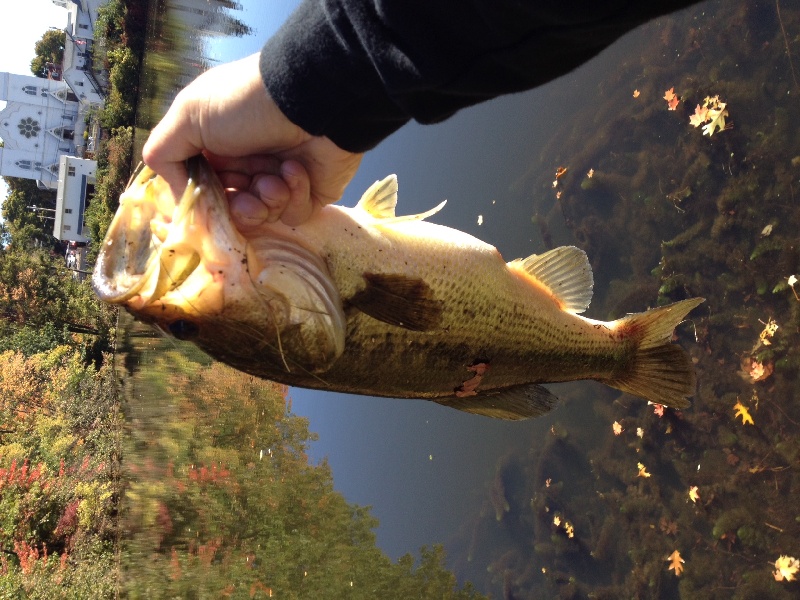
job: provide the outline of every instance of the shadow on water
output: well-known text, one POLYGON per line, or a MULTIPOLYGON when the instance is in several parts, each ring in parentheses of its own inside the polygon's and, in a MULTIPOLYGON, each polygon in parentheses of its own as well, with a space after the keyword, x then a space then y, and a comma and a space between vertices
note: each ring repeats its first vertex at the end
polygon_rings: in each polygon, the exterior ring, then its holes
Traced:
MULTIPOLYGON (((689 410, 665 411, 593 383, 557 386, 564 405, 537 423, 508 427, 419 404, 346 398, 334 410, 295 390, 321 439, 312 443, 308 422, 284 409, 286 390, 230 372, 193 351, 129 330, 128 538, 125 570, 131 596, 162 588, 180 596, 194 590, 263 594, 279 590, 305 597, 372 596, 368 597, 434 597, 434 588, 421 588, 422 573, 452 591, 445 564, 480 591, 504 598, 790 598, 794 583, 774 580, 772 563, 781 555, 800 556, 800 521, 796 502, 800 456, 799 356, 800 296, 788 277, 799 274, 800 142, 794 124, 800 122, 800 5, 784 2, 709 2, 644 26, 579 70, 537 91, 480 106, 434 128, 406 127, 367 156, 354 190, 391 171, 399 172, 403 212, 419 212, 443 197, 457 198, 456 208, 441 215, 448 223, 493 243, 509 258, 569 242, 587 250, 596 276, 592 317, 606 319, 696 295, 708 299, 690 320, 678 327, 674 340, 689 350, 698 374, 698 391, 689 410), (727 107, 726 127, 708 136, 689 122, 716 95, 727 107), (394 564, 373 547, 374 513, 380 547, 395 557, 434 541, 445 542, 447 560, 436 550, 394 564), (372 513, 335 495, 328 465, 307 459, 323 448, 347 500, 374 504, 372 513), (430 531, 417 545, 398 550, 397 539, 419 521, 430 531), (359 438, 363 456, 340 458, 359 438), (401 512, 390 494, 415 507, 401 512), (680 101, 669 109, 670 88, 680 101), (557 167, 568 171, 552 185, 557 167)), ((212 63, 187 16, 209 25, 212 14, 175 10, 186 2, 154 6, 142 90, 139 142, 183 84, 212 63)), ((260 26, 256 16, 222 1, 213 8, 222 32, 240 34, 252 52, 246 28, 260 26)))

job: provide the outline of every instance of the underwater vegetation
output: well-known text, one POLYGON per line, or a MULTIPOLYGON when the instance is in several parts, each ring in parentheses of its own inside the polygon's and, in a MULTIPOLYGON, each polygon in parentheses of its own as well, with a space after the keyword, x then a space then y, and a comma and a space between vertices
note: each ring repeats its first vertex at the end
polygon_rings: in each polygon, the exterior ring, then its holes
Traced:
MULTIPOLYGON (((697 296, 706 298, 705 313, 677 328, 677 340, 691 353, 699 381, 692 407, 683 411, 644 404, 595 387, 591 411, 582 397, 579 425, 554 424, 546 440, 531 440, 530 450, 503 457, 482 513, 459 537, 465 551, 459 568, 485 567, 485 585, 501 598, 587 598, 780 599, 800 596, 800 582, 795 580, 800 552, 800 400, 800 135, 800 93, 795 64, 800 65, 800 8, 795 1, 709 2, 649 25, 631 36, 635 47, 601 83, 590 106, 573 117, 544 150, 526 180, 534 205, 535 223, 543 230, 566 226, 591 259, 596 278, 593 318, 606 319, 639 309, 697 296)), ((577 411, 567 393, 564 415, 577 411)))

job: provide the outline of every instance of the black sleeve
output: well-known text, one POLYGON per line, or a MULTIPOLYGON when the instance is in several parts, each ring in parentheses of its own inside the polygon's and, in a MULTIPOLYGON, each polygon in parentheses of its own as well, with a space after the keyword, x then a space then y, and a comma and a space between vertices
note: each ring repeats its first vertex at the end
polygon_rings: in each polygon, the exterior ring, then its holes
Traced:
POLYGON ((532 88, 566 73, 596 55, 624 33, 657 16, 694 4, 695 0, 305 0, 261 51, 261 73, 268 91, 287 117, 311 134, 329 136, 338 146, 351 151, 367 151, 410 119, 426 124, 444 120, 460 109, 503 94, 532 88))

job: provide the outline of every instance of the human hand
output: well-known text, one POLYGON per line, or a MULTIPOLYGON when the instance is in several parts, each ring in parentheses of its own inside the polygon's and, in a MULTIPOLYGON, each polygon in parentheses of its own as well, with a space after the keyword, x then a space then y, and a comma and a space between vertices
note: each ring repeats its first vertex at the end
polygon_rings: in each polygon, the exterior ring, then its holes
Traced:
POLYGON ((262 81, 259 69, 259 54, 214 68, 201 75, 178 94, 164 118, 153 130, 143 149, 143 161, 167 181, 176 197, 180 196, 185 188, 188 175, 183 161, 203 151, 217 171, 227 191, 234 220, 244 228, 279 219, 289 225, 297 225, 308 219, 315 210, 338 200, 359 166, 362 155, 342 150, 326 137, 313 136, 288 120, 270 97, 262 81))

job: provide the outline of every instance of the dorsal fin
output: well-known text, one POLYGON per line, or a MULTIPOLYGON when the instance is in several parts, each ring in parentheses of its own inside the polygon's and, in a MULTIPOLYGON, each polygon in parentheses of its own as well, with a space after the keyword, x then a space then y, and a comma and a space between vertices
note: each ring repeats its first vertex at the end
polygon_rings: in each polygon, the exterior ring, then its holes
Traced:
POLYGON ((360 208, 376 218, 381 219, 394 218, 397 201, 398 186, 396 174, 392 174, 381 180, 375 182, 366 190, 357 204, 356 208, 360 208))
POLYGON ((593 285, 593 277, 591 267, 585 252, 575 246, 566 246, 553 249, 541 255, 532 255, 524 259, 517 259, 508 263, 509 269, 521 271, 534 278, 541 284, 546 287, 561 304, 565 310, 575 313, 584 312, 589 305, 592 297, 593 285))
POLYGON ((398 184, 396 175, 392 174, 385 178, 372 184, 363 194, 356 207, 362 209, 376 219, 380 220, 379 224, 384 225, 407 221, 422 220, 438 212, 445 206, 446 200, 435 207, 423 213, 413 215, 395 216, 395 210, 397 203, 398 184))

